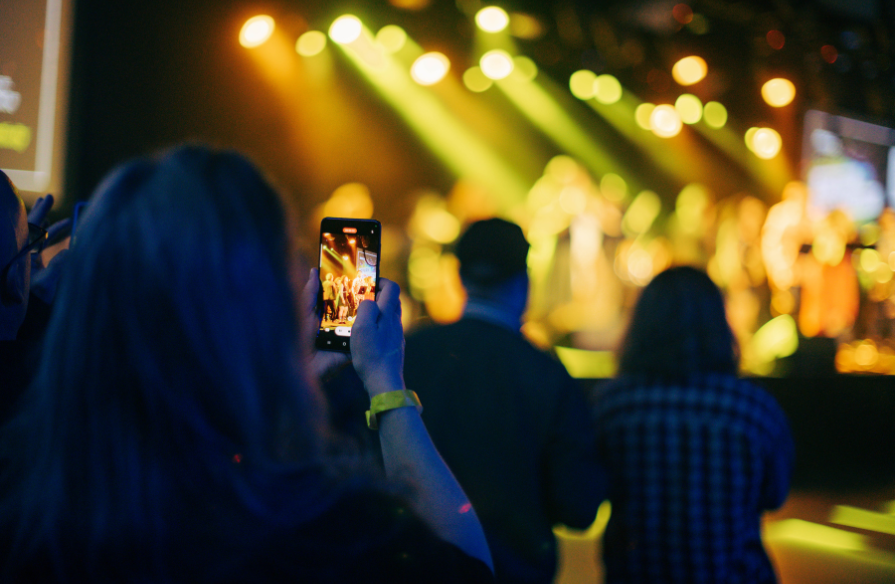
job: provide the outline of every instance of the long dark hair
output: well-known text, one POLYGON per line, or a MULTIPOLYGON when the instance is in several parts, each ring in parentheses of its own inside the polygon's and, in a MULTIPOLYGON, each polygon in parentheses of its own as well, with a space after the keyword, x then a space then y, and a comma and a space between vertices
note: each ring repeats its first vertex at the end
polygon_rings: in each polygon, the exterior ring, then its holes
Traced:
POLYGON ((251 163, 236 153, 188 145, 127 164, 112 173, 94 195, 70 253, 48 332, 41 368, 20 417, 6 431, 1 449, 7 469, 0 524, 12 541, 11 559, 49 555, 58 574, 67 574, 70 557, 93 571, 164 574, 172 551, 161 545, 192 526, 176 524, 180 516, 210 518, 224 526, 200 537, 224 538, 243 528, 290 523, 320 514, 333 494, 316 480, 327 443, 326 411, 320 391, 302 370, 295 286, 290 279, 294 258, 282 200, 251 163), (233 523, 234 510, 246 519, 238 530, 233 523), (99 565, 113 557, 121 566, 99 565))
POLYGON ((634 310, 619 352, 619 374, 638 374, 662 378, 684 378, 692 374, 712 372, 734 374, 738 371, 738 350, 735 338, 727 321, 723 298, 718 288, 705 273, 692 267, 674 267, 659 274, 644 288, 634 310))

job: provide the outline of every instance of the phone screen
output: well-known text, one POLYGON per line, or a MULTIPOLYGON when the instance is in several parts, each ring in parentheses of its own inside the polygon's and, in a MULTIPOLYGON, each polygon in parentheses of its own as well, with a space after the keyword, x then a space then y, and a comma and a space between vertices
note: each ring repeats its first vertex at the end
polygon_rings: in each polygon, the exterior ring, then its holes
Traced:
POLYGON ((319 264, 319 272, 321 283, 318 299, 318 310, 320 321, 316 343, 318 349, 349 352, 352 327, 360 304, 364 300, 375 300, 379 285, 379 262, 381 235, 381 227, 378 221, 369 219, 326 218, 321 222, 319 264))

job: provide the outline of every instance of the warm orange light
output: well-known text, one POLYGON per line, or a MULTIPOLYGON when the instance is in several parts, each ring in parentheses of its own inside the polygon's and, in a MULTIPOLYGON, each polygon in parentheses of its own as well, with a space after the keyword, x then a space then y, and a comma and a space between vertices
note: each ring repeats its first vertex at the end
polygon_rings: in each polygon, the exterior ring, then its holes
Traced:
POLYGON ((663 104, 655 107, 650 115, 650 127, 654 134, 660 137, 667 138, 675 136, 681 131, 682 123, 680 116, 673 106, 667 104, 663 104))
POLYGON ((768 81, 762 86, 761 93, 765 102, 774 107, 783 107, 789 104, 793 101, 796 92, 795 87, 791 81, 783 78, 776 78, 768 81))
POLYGON ((257 15, 247 20, 241 29, 239 35, 239 43, 246 48, 253 48, 261 45, 269 39, 274 30, 274 22, 273 18, 267 15, 257 15))
POLYGON ((781 135, 771 128, 761 128, 756 130, 752 136, 751 142, 753 151, 759 158, 766 159, 774 158, 779 152, 782 145, 781 135))
POLYGON ((672 76, 680 85, 689 86, 701 81, 707 75, 707 64, 703 58, 696 56, 688 56, 678 61, 672 68, 672 76))

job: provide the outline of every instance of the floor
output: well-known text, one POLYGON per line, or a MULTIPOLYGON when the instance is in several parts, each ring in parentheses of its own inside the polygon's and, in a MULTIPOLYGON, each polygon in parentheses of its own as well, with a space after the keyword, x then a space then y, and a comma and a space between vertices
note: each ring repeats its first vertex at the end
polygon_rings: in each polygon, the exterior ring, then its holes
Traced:
MULTIPOLYGON (((785 504, 780 510, 766 515, 764 525, 764 541, 776 569, 781 584, 884 584, 895 583, 895 487, 850 492, 827 492, 793 491, 785 504)), ((576 531, 560 528, 556 530, 560 547, 560 565, 555 584, 597 584, 603 582, 601 563, 599 559, 599 540, 610 511, 605 502, 594 524, 587 531, 576 531)))

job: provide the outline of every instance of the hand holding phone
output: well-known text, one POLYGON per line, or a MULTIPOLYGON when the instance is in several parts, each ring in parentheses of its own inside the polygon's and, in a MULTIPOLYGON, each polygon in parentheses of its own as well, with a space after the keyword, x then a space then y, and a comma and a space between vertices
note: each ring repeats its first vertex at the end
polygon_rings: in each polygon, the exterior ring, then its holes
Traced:
POLYGON ((362 300, 375 300, 379 287, 379 259, 381 243, 381 226, 378 221, 370 219, 328 218, 322 220, 319 240, 320 250, 318 264, 320 283, 317 308, 319 324, 315 345, 318 349, 334 351, 350 352, 350 340, 352 327, 362 300))

